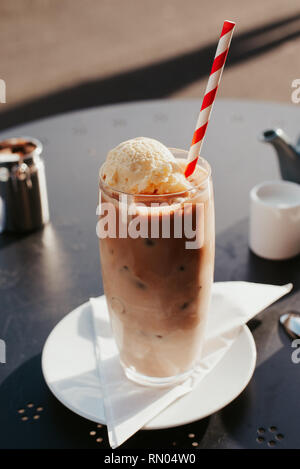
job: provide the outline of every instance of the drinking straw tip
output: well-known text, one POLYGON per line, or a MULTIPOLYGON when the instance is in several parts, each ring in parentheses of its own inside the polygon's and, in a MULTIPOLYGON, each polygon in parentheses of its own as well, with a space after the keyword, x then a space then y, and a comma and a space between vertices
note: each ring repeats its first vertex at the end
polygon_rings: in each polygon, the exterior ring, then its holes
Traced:
POLYGON ((223 36, 234 29, 236 24, 235 22, 227 20, 225 20, 223 26, 221 34, 221 38, 223 36))

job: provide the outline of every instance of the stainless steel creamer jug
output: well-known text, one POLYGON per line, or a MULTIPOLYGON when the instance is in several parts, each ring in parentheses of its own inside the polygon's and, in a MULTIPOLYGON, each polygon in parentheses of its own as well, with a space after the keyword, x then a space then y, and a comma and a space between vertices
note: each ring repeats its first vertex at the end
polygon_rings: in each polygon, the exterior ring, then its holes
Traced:
POLYGON ((49 221, 49 212, 44 162, 41 155, 43 148, 41 142, 34 138, 28 137, 20 137, 16 138, 10 138, 0 141, 0 232, 6 231, 17 232, 27 232, 40 228, 49 221))

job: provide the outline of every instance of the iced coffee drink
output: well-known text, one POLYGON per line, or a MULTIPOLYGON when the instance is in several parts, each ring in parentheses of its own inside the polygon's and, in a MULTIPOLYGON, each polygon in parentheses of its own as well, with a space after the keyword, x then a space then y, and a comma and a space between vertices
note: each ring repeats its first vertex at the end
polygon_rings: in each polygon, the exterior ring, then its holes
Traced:
POLYGON ((123 143, 109 152, 106 160, 100 170, 100 193, 99 222, 100 252, 104 289, 109 310, 112 328, 119 351, 121 362, 128 378, 145 385, 169 385, 184 379, 192 370, 201 352, 213 278, 214 254, 214 206, 210 168, 207 162, 200 158, 194 174, 187 180, 184 175, 187 153, 182 150, 169 149, 156 140, 145 138, 136 138, 123 143))

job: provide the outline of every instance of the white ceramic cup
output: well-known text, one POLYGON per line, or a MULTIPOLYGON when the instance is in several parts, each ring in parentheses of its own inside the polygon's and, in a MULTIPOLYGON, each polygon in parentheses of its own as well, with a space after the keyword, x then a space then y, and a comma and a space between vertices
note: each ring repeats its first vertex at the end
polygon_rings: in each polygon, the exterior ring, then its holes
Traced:
POLYGON ((254 187, 250 192, 250 216, 249 239, 250 249, 257 255, 264 258, 274 260, 281 260, 293 257, 300 253, 300 185, 292 182, 284 181, 270 181, 264 182, 254 187))

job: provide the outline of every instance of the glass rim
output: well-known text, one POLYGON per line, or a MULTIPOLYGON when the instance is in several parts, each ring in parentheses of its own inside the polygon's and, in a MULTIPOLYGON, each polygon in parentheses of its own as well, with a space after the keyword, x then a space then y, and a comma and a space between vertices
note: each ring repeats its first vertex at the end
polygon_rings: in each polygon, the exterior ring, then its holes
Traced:
MULTIPOLYGON (((99 173, 99 184, 101 183, 105 188, 118 194, 121 194, 133 197, 148 198, 154 198, 179 197, 183 195, 183 194, 190 193, 197 190, 198 188, 207 183, 207 182, 211 176, 211 167, 207 160, 199 155, 197 165, 202 162, 207 173, 206 177, 202 180, 200 184, 189 189, 184 190, 184 191, 160 194, 154 194, 132 193, 122 191, 113 187, 109 185, 102 179, 101 172, 102 164, 99 173)), ((188 151, 187 150, 171 147, 167 147, 172 153, 177 152, 181 152, 188 155, 188 151)))

